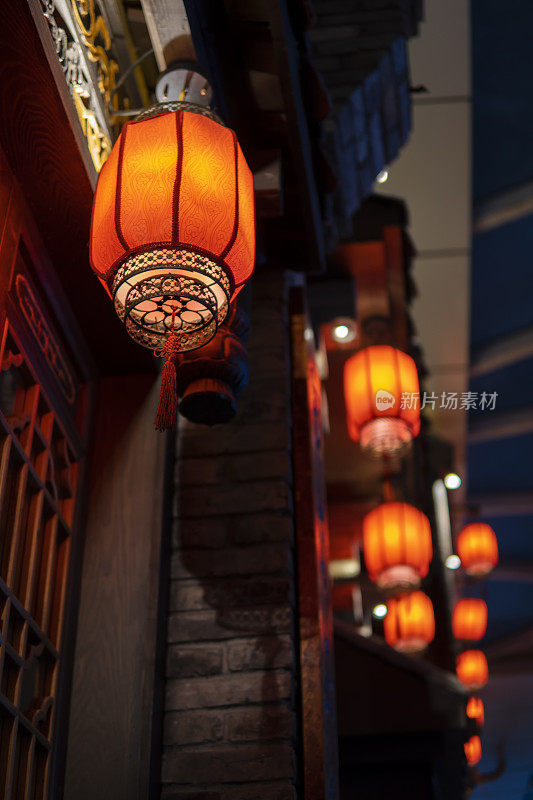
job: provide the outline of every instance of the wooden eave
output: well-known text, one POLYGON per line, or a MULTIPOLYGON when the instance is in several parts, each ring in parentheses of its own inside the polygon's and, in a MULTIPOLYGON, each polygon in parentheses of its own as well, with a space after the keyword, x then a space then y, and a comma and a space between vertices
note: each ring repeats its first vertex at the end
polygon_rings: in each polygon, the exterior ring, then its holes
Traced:
POLYGON ((89 233, 93 193, 92 176, 82 153, 82 145, 68 105, 70 100, 61 70, 53 72, 29 5, 25 2, 15 2, 4 16, 0 32, 0 144, 32 215, 46 251, 77 320, 98 370, 102 374, 140 373, 154 370, 154 360, 150 353, 132 342, 115 314, 112 304, 90 268, 89 257, 89 233))
POLYGON ((262 160, 261 151, 281 149, 283 156, 284 180, 283 186, 284 204, 284 217, 262 221, 258 237, 270 259, 277 257, 285 265, 311 272, 321 272, 325 267, 325 248, 321 201, 315 167, 313 125, 318 123, 305 107, 305 89, 302 85, 301 73, 306 61, 303 42, 298 39, 286 0, 212 3, 207 0, 184 0, 198 61, 209 76, 220 113, 235 130, 252 169, 262 160), (259 74, 266 86, 272 86, 272 108, 260 107, 252 87, 259 74))

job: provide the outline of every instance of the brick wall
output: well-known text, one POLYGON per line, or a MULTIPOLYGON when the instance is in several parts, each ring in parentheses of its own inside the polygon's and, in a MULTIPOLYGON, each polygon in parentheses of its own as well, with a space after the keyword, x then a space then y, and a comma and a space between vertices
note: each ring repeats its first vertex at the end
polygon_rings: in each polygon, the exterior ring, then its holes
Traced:
POLYGON ((162 800, 290 800, 295 796, 297 727, 296 722, 296 650, 294 640, 294 580, 288 325, 284 275, 270 273, 267 278, 258 275, 253 281, 252 332, 249 343, 251 382, 239 405, 238 417, 228 425, 207 429, 181 421, 177 450, 174 519, 169 601, 162 800))

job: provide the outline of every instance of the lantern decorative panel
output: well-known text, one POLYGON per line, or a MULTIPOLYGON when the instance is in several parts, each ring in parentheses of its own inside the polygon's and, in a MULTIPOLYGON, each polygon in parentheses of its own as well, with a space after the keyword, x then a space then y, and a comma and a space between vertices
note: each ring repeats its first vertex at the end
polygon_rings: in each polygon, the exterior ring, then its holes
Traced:
POLYGON ((484 708, 482 700, 479 697, 471 696, 467 703, 466 709, 466 713, 468 718, 474 720, 480 728, 484 725, 484 708))
POLYGON ((367 514, 363 521, 363 542, 365 563, 371 579, 383 588, 415 588, 427 574, 432 556, 431 530, 428 518, 416 508, 403 502, 389 502, 382 504, 367 514))
POLYGON ((435 622, 433 606, 428 596, 420 591, 390 599, 387 604, 387 613, 384 619, 384 632, 387 643, 396 649, 403 652, 414 653, 423 651, 434 638, 435 632, 435 622))
POLYGON ((480 738, 478 735, 473 735, 464 745, 465 754, 468 764, 472 766, 476 764, 481 760, 482 750, 480 738))
POLYGON ((452 628, 454 636, 459 640, 476 641, 481 639, 485 635, 487 624, 487 605, 483 600, 474 598, 465 598, 458 601, 454 609, 452 619, 452 628))
POLYGON ((457 657, 456 666, 457 675, 460 681, 467 687, 473 690, 476 690, 484 686, 488 680, 488 667, 486 658, 483 652, 479 650, 466 650, 457 657))
POLYGON ((487 523, 471 523, 460 532, 457 541, 457 552, 463 567, 468 574, 481 577, 489 573, 498 562, 498 549, 497 540, 493 530, 487 523))
MULTIPOLYGON (((255 254, 255 221, 253 179, 233 131, 229 129, 208 109, 186 103, 175 102, 150 109, 123 127, 121 134, 100 174, 94 200, 91 231, 91 261, 93 269, 112 297, 116 312, 135 341, 174 362, 179 353, 203 346, 212 338, 228 313, 231 301, 252 273, 255 254)), ((173 396, 170 404, 175 415, 175 391, 166 387, 173 396)))
POLYGON ((411 439, 418 435, 420 427, 419 390, 418 374, 415 363, 406 353, 387 345, 366 347, 346 361, 344 372, 344 390, 348 431, 351 438, 360 443, 363 449, 375 454, 396 453, 410 443, 411 439))

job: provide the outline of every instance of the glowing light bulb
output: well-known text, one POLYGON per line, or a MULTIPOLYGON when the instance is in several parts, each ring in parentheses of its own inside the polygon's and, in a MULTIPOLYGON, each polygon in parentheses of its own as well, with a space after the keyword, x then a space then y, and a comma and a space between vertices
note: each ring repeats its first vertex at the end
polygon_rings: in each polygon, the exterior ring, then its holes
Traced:
POLYGON ((345 340, 348 336, 350 332, 348 326, 344 325, 339 325, 334 328, 333 332, 333 336, 338 340, 345 340))
POLYGON ((334 340, 340 343, 347 343, 353 341, 356 337, 356 330, 355 323, 346 318, 338 318, 332 321, 331 335, 334 340))
POLYGON ((445 562, 445 566, 449 569, 454 570, 458 569, 461 565, 461 560, 457 555, 453 554, 446 558, 445 562))
POLYGON ((372 613, 376 618, 381 619, 385 617, 387 613, 387 606, 384 604, 377 604, 374 608, 372 613))
POLYGON ((455 473, 448 473, 444 479, 444 484, 448 490, 453 490, 457 489, 461 486, 462 482, 460 477, 455 473))

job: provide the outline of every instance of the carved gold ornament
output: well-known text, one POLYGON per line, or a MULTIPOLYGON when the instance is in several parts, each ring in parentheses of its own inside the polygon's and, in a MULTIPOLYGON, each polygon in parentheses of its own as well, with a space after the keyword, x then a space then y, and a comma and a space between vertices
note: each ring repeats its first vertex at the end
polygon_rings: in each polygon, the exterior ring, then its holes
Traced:
POLYGON ((48 23, 55 49, 67 83, 94 167, 99 172, 112 149, 112 127, 116 122, 115 115, 108 114, 108 108, 116 82, 118 65, 109 55, 111 38, 103 17, 98 11, 94 0, 41 0, 44 16, 48 23))

